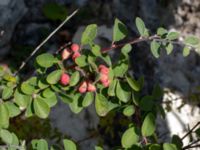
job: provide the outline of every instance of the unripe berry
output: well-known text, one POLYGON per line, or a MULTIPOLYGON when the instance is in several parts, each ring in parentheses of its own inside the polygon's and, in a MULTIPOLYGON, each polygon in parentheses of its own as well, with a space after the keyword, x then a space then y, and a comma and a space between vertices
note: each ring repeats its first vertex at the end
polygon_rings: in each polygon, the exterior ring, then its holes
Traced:
POLYGON ((87 87, 87 91, 90 92, 95 92, 96 90, 95 84, 94 86, 91 82, 88 82, 87 87))
POLYGON ((71 45, 71 49, 74 53, 75 52, 79 51, 80 48, 79 45, 74 43, 74 44, 71 45))
POLYGON ((71 54, 70 50, 69 49, 65 49, 62 51, 62 55, 60 56, 62 56, 62 60, 65 60, 69 58, 71 54))
POLYGON ((75 52, 72 57, 72 58, 75 62, 75 59, 81 56, 82 55, 78 52, 75 52))
POLYGON ((99 65, 99 71, 104 74, 107 74, 108 76, 109 72, 109 68, 104 65, 99 65))
POLYGON ((81 93, 85 93, 87 90, 87 82, 85 81, 83 81, 80 85, 78 89, 79 92, 81 93))
POLYGON ((68 74, 64 73, 61 75, 60 82, 61 84, 65 86, 69 84, 70 80, 70 76, 68 74))
POLYGON ((105 81, 107 82, 102 82, 102 83, 104 87, 108 87, 110 84, 110 80, 105 81))

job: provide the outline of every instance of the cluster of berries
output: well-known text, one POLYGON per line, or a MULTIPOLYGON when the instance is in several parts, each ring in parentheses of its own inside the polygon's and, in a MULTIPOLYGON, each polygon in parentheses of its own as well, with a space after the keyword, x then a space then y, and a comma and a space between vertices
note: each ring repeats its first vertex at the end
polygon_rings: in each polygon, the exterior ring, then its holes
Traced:
POLYGON ((78 44, 72 44, 71 47, 71 49, 69 49, 67 48, 62 51, 62 60, 68 60, 66 59, 70 58, 71 54, 72 56, 73 61, 75 61, 75 59, 81 56, 80 51, 79 53, 80 48, 78 44))
MULTIPOLYGON (((72 54, 72 59, 75 61, 76 58, 80 56, 81 56, 80 51, 79 53, 80 48, 78 44, 72 44, 71 47, 71 49, 64 49, 62 52, 62 60, 67 60, 72 54)), ((108 87, 110 83, 109 76, 109 68, 104 65, 99 65, 98 70, 99 68, 100 77, 100 81, 103 85, 104 87, 108 87)), ((81 82, 78 88, 78 90, 80 93, 91 92, 95 92, 96 90, 96 86, 90 81, 85 81, 81 82)), ((60 83, 64 86, 68 85, 70 81, 70 76, 66 73, 61 74, 60 83)))

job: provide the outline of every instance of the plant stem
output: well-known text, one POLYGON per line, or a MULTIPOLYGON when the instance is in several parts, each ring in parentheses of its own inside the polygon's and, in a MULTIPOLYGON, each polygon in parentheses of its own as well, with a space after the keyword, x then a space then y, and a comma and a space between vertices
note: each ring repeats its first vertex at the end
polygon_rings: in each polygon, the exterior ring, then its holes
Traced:
POLYGON ((49 33, 49 36, 40 43, 33 51, 25 61, 23 61, 18 69, 14 74, 14 76, 18 75, 18 74, 24 67, 27 63, 35 54, 51 37, 61 28, 62 28, 64 24, 68 22, 78 11, 78 9, 76 10, 62 22, 53 32, 52 31, 50 35, 49 33))
POLYGON ((200 125, 200 122, 197 122, 197 124, 184 135, 181 139, 182 141, 184 139, 193 132, 198 125, 200 125))

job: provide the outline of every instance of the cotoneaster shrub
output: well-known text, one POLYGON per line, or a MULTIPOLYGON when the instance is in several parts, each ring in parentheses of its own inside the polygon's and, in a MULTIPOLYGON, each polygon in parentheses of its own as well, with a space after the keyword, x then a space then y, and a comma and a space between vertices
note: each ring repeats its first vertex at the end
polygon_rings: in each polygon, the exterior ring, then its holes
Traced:
MULTIPOLYGON (((163 94, 162 90, 157 84, 150 95, 142 96, 141 92, 145 81, 143 77, 136 79, 133 75, 129 74, 130 61, 129 54, 132 49, 132 44, 146 41, 150 43, 150 49, 153 56, 158 59, 161 50, 166 50, 168 56, 173 50, 173 44, 184 44, 183 56, 188 56, 191 49, 198 49, 200 45, 200 41, 197 37, 193 36, 186 37, 182 42, 178 41, 179 37, 179 33, 175 32, 169 32, 163 28, 158 28, 157 33, 152 35, 146 27, 144 23, 140 18, 136 18, 136 25, 139 36, 134 40, 123 43, 121 41, 128 35, 128 31, 125 25, 119 19, 115 19, 113 30, 113 40, 110 47, 103 48, 93 42, 99 29, 96 24, 88 25, 82 35, 81 43, 68 45, 61 48, 56 54, 44 53, 36 57, 35 64, 37 75, 31 77, 25 81, 19 77, 18 71, 14 74, 8 69, 1 67, 0 75, 1 81, 0 118, 0 137, 4 144, 0 148, 5 149, 14 150, 18 149, 23 150, 27 149, 26 143, 26 139, 20 139, 13 133, 8 130, 9 126, 9 119, 14 117, 21 116, 28 118, 32 116, 36 116, 42 119, 47 118, 52 107, 60 100, 70 107, 71 111, 77 114, 94 102, 96 112, 100 117, 104 117, 111 111, 114 113, 120 110, 121 114, 133 121, 127 126, 127 128, 121 136, 121 146, 114 147, 115 150, 178 150, 191 148, 196 143, 183 146, 182 140, 194 131, 200 136, 200 132, 199 123, 185 136, 181 138, 176 135, 173 136, 171 143, 158 143, 156 136, 156 127, 155 120, 158 114, 165 117, 164 110, 161 105, 160 100, 163 94), (114 65, 111 58, 107 52, 116 49, 121 49, 119 59, 114 65)), ((43 150, 54 149, 53 145, 49 145, 44 139, 36 139, 32 141, 32 149, 37 150, 43 150)), ((78 147, 73 139, 63 139, 63 149, 68 150, 76 150, 78 147)), ((103 147, 95 146, 94 150, 103 150, 103 147)))

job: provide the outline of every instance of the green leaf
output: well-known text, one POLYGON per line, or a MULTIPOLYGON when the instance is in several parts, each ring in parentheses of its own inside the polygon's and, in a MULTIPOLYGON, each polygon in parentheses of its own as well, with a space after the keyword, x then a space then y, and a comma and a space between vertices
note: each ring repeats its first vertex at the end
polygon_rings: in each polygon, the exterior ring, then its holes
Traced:
POLYGON ((103 148, 99 146, 95 146, 95 150, 103 150, 103 148))
POLYGON ((121 143, 124 148, 130 148, 135 144, 138 142, 139 138, 139 136, 137 135, 134 127, 130 127, 132 128, 127 129, 122 136, 121 143))
POLYGON ((50 2, 52 3, 49 3, 45 4, 43 8, 42 9, 43 13, 45 16, 46 17, 51 20, 55 21, 58 20, 63 21, 67 16, 67 10, 65 6, 64 5, 60 5, 56 3, 50 2))
POLYGON ((135 91, 140 91, 140 85, 137 81, 130 77, 126 76, 126 79, 130 87, 135 91))
POLYGON ((82 35, 81 42, 82 45, 85 45, 91 43, 95 38, 97 34, 97 25, 95 24, 90 24, 92 25, 88 25, 82 35))
POLYGON ((94 99, 94 93, 92 92, 87 92, 83 100, 82 105, 83 107, 87 107, 92 104, 92 103, 94 99))
POLYGON ((44 89, 48 87, 49 85, 46 81, 46 79, 40 78, 38 82, 38 85, 40 89, 44 89))
POLYGON ((162 36, 166 35, 168 31, 165 29, 161 27, 157 29, 157 35, 162 36))
POLYGON ((178 39, 180 34, 177 32, 169 32, 167 35, 167 39, 170 40, 174 40, 178 39))
POLYGON ((150 48, 152 53, 155 58, 159 58, 159 57, 160 53, 159 55, 160 45, 161 47, 160 43, 159 43, 154 40, 151 42, 150 48))
POLYGON ((35 113, 38 117, 43 118, 43 119, 48 117, 50 110, 50 109, 47 103, 42 99, 38 97, 35 99, 34 98, 33 105, 35 113))
POLYGON ((87 64, 87 57, 85 55, 81 55, 81 56, 75 59, 76 64, 80 67, 85 67, 87 64))
POLYGON ((120 20, 116 18, 114 23, 113 36, 113 40, 114 42, 119 41, 123 39, 127 36, 128 32, 127 28, 126 27, 120 20))
POLYGON ((121 50, 122 54, 125 54, 123 55, 127 57, 128 56, 128 52, 129 54, 132 49, 132 46, 129 44, 127 44, 123 46, 121 50))
POLYGON ((35 87, 31 85, 27 82, 23 82, 21 85, 21 89, 24 94, 28 95, 32 95, 34 93, 35 89, 35 87))
POLYGON ((64 139, 63 141, 64 145, 64 149, 67 150, 77 150, 76 144, 71 140, 67 139, 64 139))
POLYGON ((115 96, 115 91, 117 83, 117 80, 115 79, 113 80, 112 80, 111 84, 109 86, 108 91, 108 95, 111 96, 115 96))
POLYGON ((175 144, 178 149, 181 150, 183 145, 182 139, 177 135, 173 135, 172 139, 172 143, 175 144))
POLYGON ((170 42, 169 45, 168 43, 166 47, 167 55, 168 55, 172 53, 173 49, 173 46, 170 42))
POLYGON ((153 134, 155 131, 155 126, 156 128, 155 122, 155 118, 153 114, 152 113, 148 113, 145 118, 142 125, 142 135, 145 136, 149 136, 153 135, 153 134))
POLYGON ((48 68, 52 66, 55 62, 55 59, 53 55, 48 53, 44 53, 36 57, 36 61, 38 65, 42 66, 40 67, 48 68))
POLYGON ((135 21, 136 25, 138 31, 141 36, 145 36, 145 34, 146 28, 144 23, 142 19, 138 17, 137 17, 135 21))
POLYGON ((81 112, 83 108, 80 103, 81 103, 82 99, 82 95, 78 93, 74 95, 73 98, 73 102, 69 104, 71 111, 75 113, 76 114, 80 113, 81 112))
POLYGON ((163 150, 178 150, 176 146, 176 145, 168 143, 164 143, 163 146, 163 150))
POLYGON ((114 76, 119 77, 123 77, 126 72, 127 72, 128 68, 128 62, 124 61, 126 62, 122 62, 117 65, 113 68, 114 74, 114 76))
POLYGON ((12 134, 7 130, 1 129, 0 132, 0 136, 2 140, 3 141, 7 144, 12 144, 13 138, 12 134))
POLYGON ((66 95, 68 94, 60 93, 59 92, 59 96, 62 101, 67 104, 71 103, 72 101, 73 103, 73 99, 72 96, 66 95))
POLYGON ((47 141, 43 140, 45 139, 41 139, 39 140, 32 140, 31 143, 33 150, 48 150, 48 145, 47 141))
POLYGON ((107 98, 101 94, 96 93, 95 102, 95 106, 97 114, 102 117, 105 116, 106 116, 106 115, 109 111, 109 104, 107 98))
POLYGON ((60 79, 62 72, 62 70, 56 70, 52 72, 47 76, 47 78, 46 79, 49 84, 54 84, 58 83, 58 82, 60 79))
MULTIPOLYGON (((11 133, 12 135, 12 144, 15 145, 19 145, 19 140, 17 136, 13 133, 11 133)), ((15 149, 14 148, 14 150, 15 150, 15 149)))
POLYGON ((190 48, 191 47, 185 46, 183 50, 183 56, 185 57, 189 55, 190 53, 190 48))
POLYGON ((33 100, 31 99, 28 104, 25 114, 26 117, 30 117, 33 116, 34 112, 34 110, 33 106, 34 108, 33 104, 33 100))
POLYGON ((47 97, 43 98, 46 103, 47 103, 49 107, 52 107, 56 105, 57 103, 57 98, 56 94, 52 95, 51 97, 47 97))
POLYGON ((8 109, 9 113, 9 117, 14 117, 20 114, 22 112, 20 110, 14 103, 10 102, 6 102, 5 104, 8 109))
POLYGON ((193 36, 189 36, 185 38, 184 43, 189 45, 194 46, 198 45, 200 43, 200 39, 197 37, 193 36))
POLYGON ((125 82, 120 82, 122 83, 118 82, 116 88, 116 95, 119 99, 121 101, 125 103, 126 103, 130 100, 131 96, 131 92, 130 89, 125 82))
POLYGON ((17 89, 14 94, 14 102, 19 106, 23 108, 26 108, 27 107, 29 102, 30 102, 31 98, 31 96, 26 95, 20 92, 19 93, 19 89, 17 89))
POLYGON ((93 44, 92 44, 91 48, 92 46, 92 52, 96 57, 101 56, 101 47, 99 45, 93 44))
POLYGON ((50 106, 48 107, 52 107, 56 105, 57 103, 57 98, 56 93, 50 88, 48 88, 44 90, 42 94, 44 98, 44 101, 50 106))
POLYGON ((71 76, 70 80, 70 84, 69 82, 70 86, 74 86, 79 82, 80 78, 80 73, 77 71, 75 71, 71 76))
POLYGON ((130 106, 125 107, 123 111, 123 113, 124 115, 129 117, 133 115, 135 113, 135 109, 133 105, 128 105, 130 106))
POLYGON ((151 96, 144 96, 141 100, 139 104, 140 108, 144 111, 148 111, 152 110, 152 109, 154 105, 153 97, 151 96))
POLYGON ((37 86, 37 77, 32 77, 25 82, 27 82, 31 85, 33 86, 37 86))
POLYGON ((7 87, 7 86, 3 88, 2 97, 4 100, 8 99, 12 96, 13 92, 13 88, 11 87, 7 87))
POLYGON ((197 128, 195 132, 199 138, 200 136, 200 128, 199 128, 198 129, 197 128))
POLYGON ((152 94, 153 98, 158 99, 162 98, 163 94, 163 89, 161 88, 159 84, 155 84, 153 90, 152 94))
POLYGON ((9 124, 9 111, 7 107, 4 103, 0 103, 0 128, 8 128, 9 124))
POLYGON ((158 144, 154 144, 150 146, 149 149, 150 150, 162 150, 160 145, 158 144))

